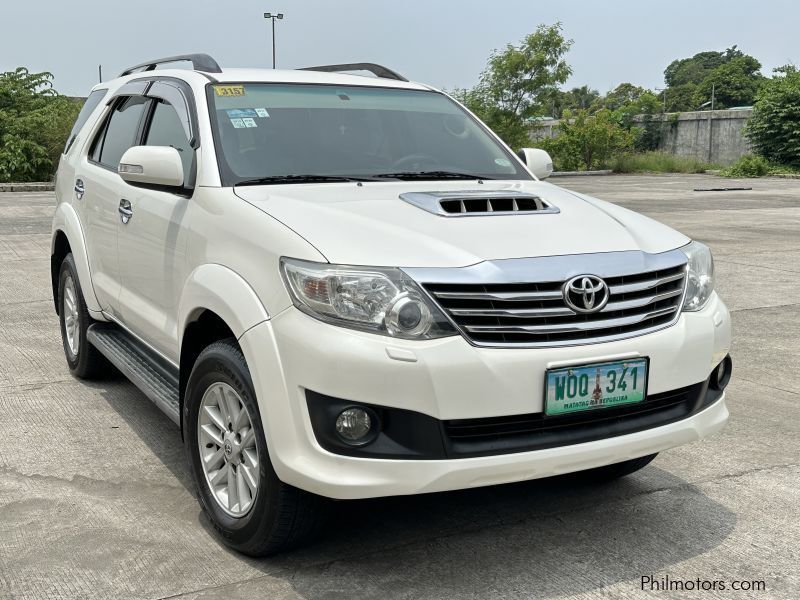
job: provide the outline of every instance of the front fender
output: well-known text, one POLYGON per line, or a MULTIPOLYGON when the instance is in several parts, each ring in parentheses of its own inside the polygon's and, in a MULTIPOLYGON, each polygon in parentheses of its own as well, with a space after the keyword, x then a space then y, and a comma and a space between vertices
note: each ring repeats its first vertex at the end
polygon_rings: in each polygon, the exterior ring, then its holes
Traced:
POLYGON ((271 318, 255 292, 245 280, 233 270, 218 264, 205 264, 196 268, 188 277, 182 293, 178 308, 178 325, 181 332, 205 310, 211 310, 224 321, 238 339, 250 328, 271 318))
POLYGON ((79 282, 87 308, 94 316, 100 314, 102 310, 94 292, 83 230, 78 214, 70 204, 65 202, 60 202, 56 209, 53 222, 51 244, 51 257, 54 253, 56 241, 59 232, 63 233, 68 241, 78 273, 79 282))

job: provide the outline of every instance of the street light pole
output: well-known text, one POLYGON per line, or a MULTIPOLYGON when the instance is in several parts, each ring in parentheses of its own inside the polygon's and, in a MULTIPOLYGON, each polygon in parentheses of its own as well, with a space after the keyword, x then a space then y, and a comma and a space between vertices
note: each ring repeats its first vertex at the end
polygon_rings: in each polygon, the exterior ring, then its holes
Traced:
POLYGON ((279 13, 275 14, 271 13, 264 13, 264 19, 271 19, 272 23, 272 47, 273 69, 277 68, 276 67, 276 51, 275 28, 275 20, 282 20, 284 16, 283 13, 279 13))

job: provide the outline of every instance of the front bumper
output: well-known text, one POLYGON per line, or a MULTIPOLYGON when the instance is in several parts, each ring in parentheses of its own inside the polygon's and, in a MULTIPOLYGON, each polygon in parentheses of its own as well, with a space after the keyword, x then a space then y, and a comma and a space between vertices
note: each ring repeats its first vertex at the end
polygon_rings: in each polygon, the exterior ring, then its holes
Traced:
POLYGON ((542 412, 543 377, 547 368, 643 356, 650 357, 649 393, 658 394, 706 382, 713 368, 728 354, 730 346, 730 315, 716 294, 702 311, 683 314, 674 326, 640 337, 599 344, 541 349, 476 348, 460 337, 419 342, 393 339, 324 324, 292 308, 251 329, 240 339, 255 385, 271 458, 278 476, 287 483, 324 496, 344 499, 443 491, 544 477, 618 462, 684 444, 720 430, 729 416, 723 397, 686 418, 651 428, 578 443, 565 438, 564 444, 536 450, 458 458, 419 460, 368 458, 338 454, 322 448, 314 435, 306 399, 307 391, 363 403, 412 411, 440 420, 476 419, 542 412))

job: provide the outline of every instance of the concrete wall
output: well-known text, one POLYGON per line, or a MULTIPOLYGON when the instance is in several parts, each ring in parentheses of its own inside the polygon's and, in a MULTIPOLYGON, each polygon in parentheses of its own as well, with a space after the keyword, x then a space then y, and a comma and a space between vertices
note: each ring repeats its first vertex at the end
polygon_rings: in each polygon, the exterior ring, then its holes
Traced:
POLYGON ((750 153, 749 144, 741 132, 747 120, 752 113, 752 109, 732 110, 704 111, 677 113, 677 122, 667 114, 664 132, 659 148, 663 151, 682 156, 692 157, 717 164, 726 165, 733 163, 743 155, 750 153))
MULTIPOLYGON (((663 133, 659 149, 665 152, 682 156, 691 157, 721 165, 731 164, 743 155, 750 152, 748 142, 741 133, 746 121, 752 113, 752 109, 731 110, 702 111, 668 114, 662 120, 663 133)), ((558 120, 545 119, 538 121, 531 126, 531 137, 532 141, 558 136, 558 120)), ((663 116, 654 114, 654 120, 658 121, 663 116)))

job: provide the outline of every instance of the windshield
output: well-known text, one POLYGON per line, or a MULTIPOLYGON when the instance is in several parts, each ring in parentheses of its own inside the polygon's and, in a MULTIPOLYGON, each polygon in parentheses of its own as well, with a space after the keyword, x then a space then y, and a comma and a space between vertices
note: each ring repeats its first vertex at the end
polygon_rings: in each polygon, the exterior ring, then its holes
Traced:
POLYGON ((359 86, 254 83, 210 85, 208 92, 223 185, 314 181, 474 178, 495 179, 531 179, 505 148, 494 140, 481 125, 446 96, 438 92, 359 86))

